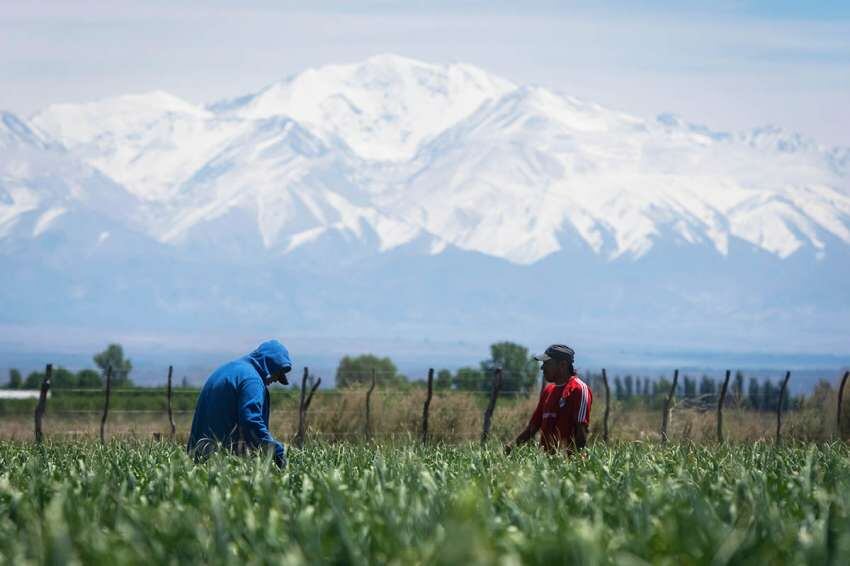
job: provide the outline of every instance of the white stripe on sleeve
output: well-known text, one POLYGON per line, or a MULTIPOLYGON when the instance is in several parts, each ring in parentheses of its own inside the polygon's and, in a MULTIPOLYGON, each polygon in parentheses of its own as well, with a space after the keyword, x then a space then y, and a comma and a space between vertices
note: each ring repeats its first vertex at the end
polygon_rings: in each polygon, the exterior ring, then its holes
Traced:
POLYGON ((579 379, 577 379, 581 389, 581 398, 580 405, 578 413, 577 422, 582 422, 585 420, 587 413, 588 391, 587 385, 579 379))

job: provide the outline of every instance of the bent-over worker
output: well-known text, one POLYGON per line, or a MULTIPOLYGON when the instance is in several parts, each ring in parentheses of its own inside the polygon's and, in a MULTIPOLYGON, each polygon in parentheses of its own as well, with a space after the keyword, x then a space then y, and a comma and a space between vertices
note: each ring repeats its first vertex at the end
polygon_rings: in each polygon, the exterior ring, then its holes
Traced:
POLYGON ((202 458, 210 454, 219 445, 238 453, 248 449, 261 449, 273 452, 275 462, 280 466, 285 465, 285 447, 271 435, 269 428, 270 397, 267 385, 277 381, 285 385, 289 383, 286 376, 293 366, 288 350, 277 340, 268 340, 251 353, 221 366, 209 376, 198 398, 187 448, 188 452, 196 458, 202 458))

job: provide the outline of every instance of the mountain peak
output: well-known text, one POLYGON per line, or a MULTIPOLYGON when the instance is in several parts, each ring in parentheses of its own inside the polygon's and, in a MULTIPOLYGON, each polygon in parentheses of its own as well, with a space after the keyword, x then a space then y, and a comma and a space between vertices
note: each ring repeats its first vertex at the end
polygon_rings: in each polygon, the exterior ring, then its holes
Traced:
POLYGON ((97 113, 120 114, 131 116, 145 117, 167 113, 178 113, 196 115, 201 115, 205 112, 200 106, 193 104, 163 90, 154 90, 147 92, 127 94, 104 98, 95 101, 79 104, 67 103, 50 105, 34 117, 36 121, 49 119, 51 115, 77 113, 93 114, 97 113))
POLYGON ((40 128, 50 132, 69 148, 87 142, 105 132, 143 128, 165 116, 182 116, 203 117, 207 112, 200 107, 162 90, 156 90, 148 92, 116 96, 80 104, 58 104, 50 105, 33 117, 33 123, 40 128))
POLYGON ((512 83, 469 65, 457 64, 435 65, 392 54, 380 54, 358 63, 341 65, 330 65, 308 70, 267 87, 255 95, 211 107, 245 118, 265 118, 276 115, 287 115, 320 133, 329 142, 341 141, 361 158, 383 160, 403 160, 413 156, 421 144, 471 114, 485 101, 495 99, 515 88, 512 83))

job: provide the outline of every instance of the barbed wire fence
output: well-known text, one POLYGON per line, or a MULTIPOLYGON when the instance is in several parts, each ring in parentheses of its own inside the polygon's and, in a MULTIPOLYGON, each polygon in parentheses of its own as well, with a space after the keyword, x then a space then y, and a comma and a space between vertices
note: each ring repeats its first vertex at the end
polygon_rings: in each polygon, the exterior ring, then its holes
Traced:
MULTIPOLYGON (((482 413, 482 428, 478 430, 451 428, 451 438, 469 441, 477 437, 486 442, 498 399, 527 400, 531 409, 536 398, 535 385, 520 389, 504 389, 500 387, 505 378, 520 377, 497 367, 485 382, 490 388, 457 389, 456 385, 442 388, 432 381, 433 399, 429 396, 422 409, 420 431, 407 426, 397 431, 374 426, 369 400, 375 383, 396 372, 377 370, 349 372, 353 376, 369 375, 369 379, 352 388, 328 388, 320 392, 326 406, 312 408, 300 406, 297 397, 298 383, 289 388, 275 387, 272 392, 273 405, 285 414, 298 414, 297 431, 291 437, 302 444, 307 434, 321 438, 401 439, 418 437, 423 444, 429 441, 428 424, 432 401, 438 411, 446 395, 461 392, 476 398, 482 403, 490 398, 482 413), (334 397, 349 400, 360 393, 362 388, 362 405, 335 407, 331 401, 334 397), (308 418, 319 417, 333 424, 330 430, 309 426, 308 418), (365 426, 353 426, 363 418, 365 426)), ((786 391, 791 372, 786 373, 778 394, 772 391, 745 391, 739 378, 735 390, 728 390, 730 371, 721 390, 696 394, 693 378, 690 391, 685 391, 681 383, 671 383, 662 378, 651 382, 646 378, 638 379, 627 396, 624 389, 600 398, 604 405, 604 421, 598 424, 607 439, 612 428, 609 417, 637 408, 647 411, 659 410, 660 439, 666 439, 670 419, 677 413, 708 413, 716 410, 717 441, 724 442, 723 418, 724 410, 747 410, 761 413, 776 412, 776 443, 782 442, 782 414, 801 410, 805 404, 804 396, 797 396, 793 403, 786 391), (657 387, 667 385, 666 391, 657 387)), ((194 412, 194 402, 200 390, 171 387, 171 366, 165 388, 110 388, 108 379, 104 389, 78 388, 55 389, 65 399, 75 396, 87 398, 92 408, 49 408, 51 364, 46 370, 34 416, 36 443, 44 438, 43 423, 46 414, 57 418, 101 415, 101 440, 105 441, 108 418, 162 416, 169 437, 176 438, 175 414, 183 420, 194 412), (155 408, 137 408, 130 406, 133 396, 148 400, 160 394, 162 405, 155 408), (96 402, 103 402, 102 412, 93 407, 96 402), (174 409, 172 404, 175 399, 182 408, 174 409)), ((419 394, 426 395, 428 381, 413 381, 400 386, 383 384, 377 392, 384 406, 419 394)), ((842 402, 849 372, 845 372, 839 388, 834 432, 843 439, 842 402)), ((586 380, 596 392, 607 390, 605 369, 597 373, 585 370, 586 380)), ((305 369, 300 388, 315 392, 322 379, 305 369)), ((681 436, 686 438, 691 434, 687 422, 681 436)), ((470 411, 469 407, 451 407, 455 411, 470 411)), ((162 433, 154 432, 154 437, 162 439, 162 433)), ((286 423, 295 426, 290 417, 286 423)), ((684 383, 692 378, 684 375, 684 383)))

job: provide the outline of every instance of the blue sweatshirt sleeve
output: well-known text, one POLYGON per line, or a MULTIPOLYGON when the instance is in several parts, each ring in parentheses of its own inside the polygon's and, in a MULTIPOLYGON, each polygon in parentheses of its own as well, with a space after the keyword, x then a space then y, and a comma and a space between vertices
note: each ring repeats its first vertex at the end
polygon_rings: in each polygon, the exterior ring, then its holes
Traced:
POLYGON ((239 426, 245 440, 249 445, 255 448, 262 447, 267 447, 274 450, 275 461, 280 465, 285 462, 285 450, 282 444, 275 440, 268 429, 268 425, 263 416, 263 405, 265 401, 265 387, 261 379, 249 379, 241 380, 238 393, 238 416, 239 426))

